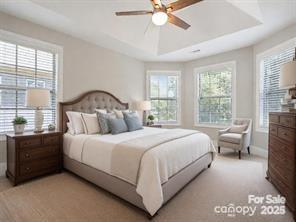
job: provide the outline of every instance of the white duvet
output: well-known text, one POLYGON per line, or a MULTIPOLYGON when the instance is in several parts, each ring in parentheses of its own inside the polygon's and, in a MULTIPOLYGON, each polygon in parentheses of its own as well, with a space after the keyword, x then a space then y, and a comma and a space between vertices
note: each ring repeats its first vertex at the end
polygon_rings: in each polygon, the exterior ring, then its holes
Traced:
MULTIPOLYGON (((162 144, 148 151, 144 154, 142 159, 139 173, 138 184, 135 184, 137 193, 142 197, 144 206, 151 215, 154 215, 161 206, 163 202, 162 184, 166 182, 172 176, 188 165, 196 160, 200 157, 209 152, 215 152, 214 147, 209 137, 206 134, 198 133, 162 144)), ((146 127, 142 130, 114 135, 109 134, 105 135, 88 135, 82 134, 73 136, 69 134, 64 134, 64 153, 70 158, 83 163, 92 167, 110 174, 111 170, 111 159, 112 151, 116 144, 132 139, 148 135, 159 134, 157 133, 165 131, 168 129, 162 129, 146 127)))

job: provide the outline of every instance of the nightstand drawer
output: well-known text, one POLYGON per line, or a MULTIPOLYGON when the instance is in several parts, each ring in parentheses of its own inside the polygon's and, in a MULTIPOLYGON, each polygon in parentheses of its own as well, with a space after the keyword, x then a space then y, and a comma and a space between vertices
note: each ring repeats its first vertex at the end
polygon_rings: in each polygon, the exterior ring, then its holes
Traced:
POLYGON ((49 136, 44 136, 43 139, 43 144, 46 145, 55 145, 59 144, 59 139, 60 139, 59 135, 47 135, 49 136))
POLYGON ((59 154, 59 147, 57 146, 46 146, 48 147, 43 147, 31 149, 25 149, 20 151, 20 161, 23 162, 24 162, 37 159, 48 157, 59 154))
POLYGON ((39 146, 41 145, 41 137, 36 137, 32 138, 24 139, 20 140, 19 144, 20 148, 27 148, 39 146))
POLYGON ((33 175, 34 173, 38 173, 47 170, 52 170, 56 169, 59 163, 59 159, 57 156, 55 157, 50 158, 31 162, 26 164, 22 164, 20 167, 20 176, 33 175))

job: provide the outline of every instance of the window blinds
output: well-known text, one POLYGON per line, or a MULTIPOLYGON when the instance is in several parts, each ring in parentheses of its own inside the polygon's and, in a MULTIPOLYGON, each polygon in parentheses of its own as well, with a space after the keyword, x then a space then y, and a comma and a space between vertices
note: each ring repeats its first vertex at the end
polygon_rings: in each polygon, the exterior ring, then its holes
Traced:
POLYGON ((260 128, 267 128, 268 126, 269 112, 281 111, 281 99, 284 98, 286 91, 279 88, 280 68, 283 64, 293 60, 294 52, 294 48, 292 46, 288 48, 272 55, 264 58, 260 61, 260 85, 259 102, 260 118, 259 124, 260 128))
POLYGON ((51 107, 44 109, 44 127, 51 123, 55 124, 56 114, 56 93, 57 89, 56 78, 56 59, 57 55, 50 52, 43 51, 36 49, 14 44, 8 42, 0 41, 0 133, 2 133, 13 130, 12 120, 17 116, 24 116, 28 121, 26 128, 26 130, 30 130, 34 129, 34 109, 26 107, 25 97, 27 88, 37 87, 38 88, 46 88, 50 90, 51 94, 51 107))

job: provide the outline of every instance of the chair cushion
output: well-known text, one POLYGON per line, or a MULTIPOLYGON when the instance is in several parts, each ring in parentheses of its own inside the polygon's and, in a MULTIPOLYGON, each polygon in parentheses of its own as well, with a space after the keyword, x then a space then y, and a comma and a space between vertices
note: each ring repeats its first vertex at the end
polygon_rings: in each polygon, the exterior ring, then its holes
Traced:
POLYGON ((232 125, 229 130, 229 133, 241 133, 246 130, 248 126, 246 125, 232 125))
POLYGON ((225 133, 227 134, 222 134, 219 138, 220 141, 227 142, 231 143, 240 144, 241 138, 242 138, 242 134, 232 133, 225 133))

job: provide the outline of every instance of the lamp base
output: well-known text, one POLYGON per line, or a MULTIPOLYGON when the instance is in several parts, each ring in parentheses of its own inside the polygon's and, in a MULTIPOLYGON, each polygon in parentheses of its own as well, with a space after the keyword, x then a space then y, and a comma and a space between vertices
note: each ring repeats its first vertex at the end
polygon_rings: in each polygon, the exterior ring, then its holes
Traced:
POLYGON ((40 133, 44 131, 42 128, 44 117, 42 109, 38 107, 35 111, 35 124, 34 133, 40 133))

